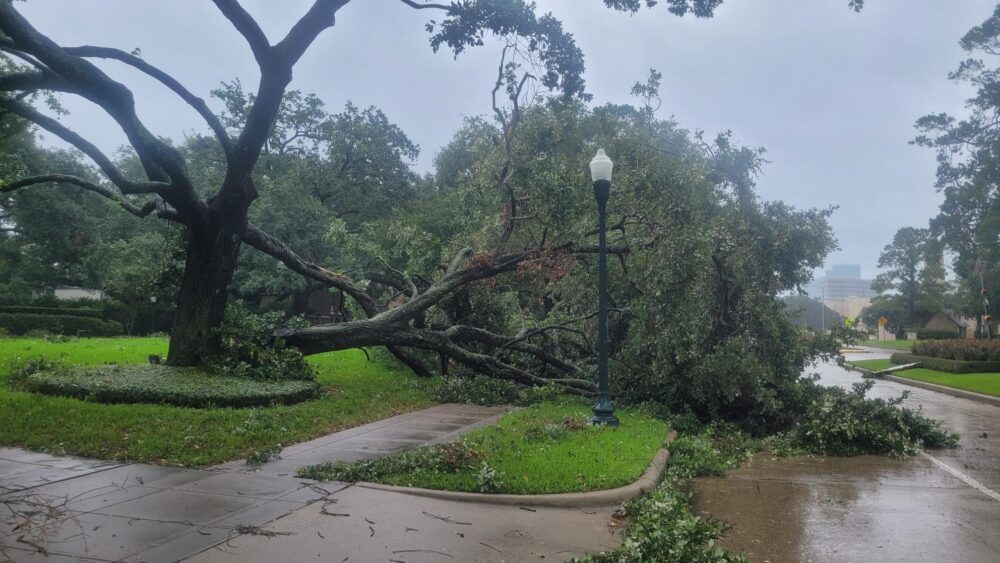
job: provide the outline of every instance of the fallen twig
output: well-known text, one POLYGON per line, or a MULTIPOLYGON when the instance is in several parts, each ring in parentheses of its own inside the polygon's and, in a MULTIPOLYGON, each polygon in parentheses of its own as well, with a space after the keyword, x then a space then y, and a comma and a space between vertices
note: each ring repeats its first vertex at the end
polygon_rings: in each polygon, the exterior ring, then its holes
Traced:
POLYGON ((462 522, 454 520, 446 516, 442 516, 434 514, 425 511, 421 511, 424 515, 449 523, 461 525, 471 525, 471 522, 462 522))

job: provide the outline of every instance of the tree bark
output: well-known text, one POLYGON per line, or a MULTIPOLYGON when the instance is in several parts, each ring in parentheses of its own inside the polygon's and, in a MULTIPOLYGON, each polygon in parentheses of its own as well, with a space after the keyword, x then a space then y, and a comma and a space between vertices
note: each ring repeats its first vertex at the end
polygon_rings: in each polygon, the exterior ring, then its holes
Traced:
POLYGON ((215 220, 204 224, 189 225, 184 274, 179 291, 176 311, 171 332, 167 363, 176 366, 197 366, 221 351, 221 339, 218 329, 223 320, 228 297, 228 288, 233 278, 246 225, 246 208, 227 217, 220 217, 221 213, 215 213, 215 220))

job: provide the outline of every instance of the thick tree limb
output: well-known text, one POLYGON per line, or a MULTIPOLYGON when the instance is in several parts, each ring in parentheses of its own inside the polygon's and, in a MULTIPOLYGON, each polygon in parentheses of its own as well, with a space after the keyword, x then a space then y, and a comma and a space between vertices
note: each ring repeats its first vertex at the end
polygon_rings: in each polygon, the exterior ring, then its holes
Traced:
POLYGON ((104 58, 118 60, 143 72, 161 83, 175 93, 199 113, 213 131, 228 157, 232 149, 232 142, 225 128, 217 117, 208 107, 205 101, 192 93, 171 76, 165 72, 136 56, 114 48, 91 46, 81 46, 63 49, 68 53, 81 57, 104 58))
POLYGON ((270 56, 270 43, 266 36, 252 16, 243 8, 237 0, 212 0, 220 11, 233 25, 236 29, 246 40, 259 65, 263 66, 268 63, 270 56))
POLYGON ((252 224, 248 224, 243 239, 249 245, 279 260, 287 267, 303 276, 320 282, 328 287, 337 288, 353 298, 370 317, 382 312, 379 304, 359 286, 345 275, 329 271, 300 257, 285 243, 252 224))
POLYGON ((148 176, 158 181, 169 180, 173 189, 162 195, 177 208, 192 214, 200 212, 183 158, 178 151, 152 134, 142 123, 136 114, 132 92, 123 85, 113 80, 91 63, 82 58, 68 53, 47 37, 37 31, 13 6, 8 0, 0 3, 0 30, 11 39, 17 50, 31 55, 72 86, 72 91, 98 105, 119 124, 142 161, 148 176))
POLYGON ((298 348, 307 354, 361 347, 391 344, 442 352, 454 360, 471 368, 478 372, 528 385, 542 386, 551 383, 562 385, 567 392, 582 395, 594 395, 595 389, 591 382, 578 379, 548 379, 536 376, 522 369, 505 363, 492 356, 472 352, 454 343, 443 333, 409 327, 376 319, 366 320, 315 326, 279 334, 287 343, 298 348))

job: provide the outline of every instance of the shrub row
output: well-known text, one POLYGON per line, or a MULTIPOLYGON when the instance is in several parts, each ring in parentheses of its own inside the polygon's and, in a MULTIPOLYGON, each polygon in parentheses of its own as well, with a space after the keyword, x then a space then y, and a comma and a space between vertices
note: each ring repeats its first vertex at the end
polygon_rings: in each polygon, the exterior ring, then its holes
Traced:
POLYGON ((52 315, 60 315, 84 317, 97 318, 103 318, 103 310, 95 308, 69 307, 49 307, 35 306, 13 305, 0 305, 0 313, 17 314, 52 315))
POLYGON ((119 336, 124 332, 121 323, 94 318, 78 316, 46 314, 0 313, 0 327, 12 335, 22 335, 31 331, 40 331, 58 334, 90 336, 119 336))
POLYGON ((958 340, 928 341, 916 343, 912 350, 913 354, 921 356, 954 360, 975 361, 993 361, 1000 362, 1000 340, 989 341, 985 340, 962 339, 958 340))
POLYGON ((917 340, 936 340, 959 339, 963 337, 956 331, 941 330, 921 329, 916 332, 917 340))
POLYGON ((1000 372, 1000 361, 969 361, 930 357, 907 353, 894 353, 889 360, 894 364, 899 365, 921 362, 924 368, 940 371, 959 374, 966 373, 983 373, 1000 372))
POLYGON ((13 382, 18 388, 42 394, 71 397, 101 403, 149 403, 201 408, 208 407, 255 407, 276 404, 292 404, 318 397, 319 385, 308 381, 263 381, 207 374, 193 368, 176 368, 159 365, 140 365, 136 366, 106 366, 38 371, 17 377, 13 382))

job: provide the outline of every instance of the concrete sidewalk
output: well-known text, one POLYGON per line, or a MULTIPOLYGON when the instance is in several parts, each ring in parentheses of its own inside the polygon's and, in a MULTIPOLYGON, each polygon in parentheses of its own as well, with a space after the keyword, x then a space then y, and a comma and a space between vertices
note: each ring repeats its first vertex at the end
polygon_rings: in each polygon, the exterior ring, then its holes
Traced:
POLYGON ((363 459, 432 442, 449 440, 462 433, 494 422, 506 409, 458 405, 443 405, 394 417, 287 448, 285 458, 252 469, 242 462, 234 462, 201 471, 139 464, 124 464, 46 455, 13 448, 0 448, 0 561, 178 561, 245 533, 255 533, 264 525, 345 487, 339 483, 320 483, 294 478, 294 468, 322 461, 363 459))
POLYGON ((507 506, 442 500, 351 486, 270 524, 263 535, 244 535, 195 556, 191 561, 202 563, 226 563, 296 561, 402 562, 415 563, 450 561, 473 562, 565 561, 588 553, 612 550, 621 541, 608 526, 615 507, 583 509, 507 506))

